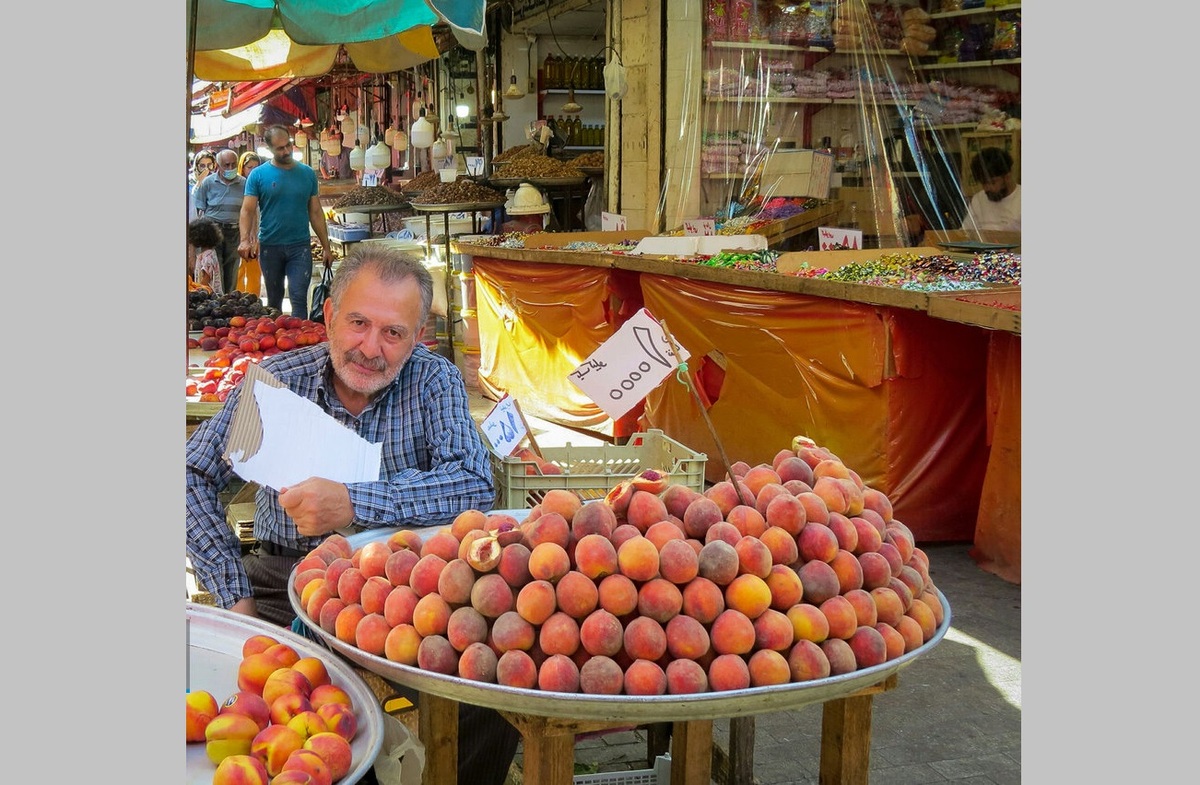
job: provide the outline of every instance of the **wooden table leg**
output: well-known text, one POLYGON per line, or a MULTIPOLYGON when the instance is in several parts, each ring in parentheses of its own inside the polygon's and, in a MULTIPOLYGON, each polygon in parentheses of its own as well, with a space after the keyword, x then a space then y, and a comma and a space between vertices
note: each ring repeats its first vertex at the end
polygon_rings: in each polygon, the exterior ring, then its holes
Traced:
POLYGON ((726 785, 750 785, 753 781, 755 726, 755 716, 730 717, 729 724, 729 775, 726 785))
POLYGON ((866 785, 868 781, 873 694, 895 688, 897 681, 897 674, 893 674, 882 682, 843 698, 828 701, 823 704, 822 732, 819 782, 823 785, 866 785))
POLYGON ((571 785, 574 780, 574 748, 576 734, 626 726, 628 723, 619 723, 546 717, 505 711, 499 711, 502 717, 520 731, 522 738, 522 785, 571 785))
POLYGON ((458 702, 421 692, 418 699, 419 715, 419 737, 425 748, 426 757, 422 780, 423 785, 457 785, 458 733, 458 702))
POLYGON ((712 734, 712 720, 700 720, 696 721, 678 721, 673 724, 671 747, 671 772, 670 785, 710 785, 711 780, 712 734))

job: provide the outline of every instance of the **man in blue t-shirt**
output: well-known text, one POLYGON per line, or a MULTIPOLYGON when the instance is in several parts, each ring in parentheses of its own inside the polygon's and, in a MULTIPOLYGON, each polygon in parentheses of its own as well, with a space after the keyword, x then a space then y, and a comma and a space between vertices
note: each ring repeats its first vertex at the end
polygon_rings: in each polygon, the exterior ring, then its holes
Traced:
POLYGON ((238 253, 244 258, 258 258, 266 287, 268 308, 282 309, 285 282, 293 316, 308 318, 308 293, 312 281, 313 263, 309 231, 310 225, 322 245, 324 265, 329 268, 333 261, 325 217, 320 202, 317 176, 312 168, 294 159, 289 129, 278 124, 267 129, 264 139, 273 154, 272 158, 252 170, 246 181, 245 194, 239 218, 241 240, 238 253))

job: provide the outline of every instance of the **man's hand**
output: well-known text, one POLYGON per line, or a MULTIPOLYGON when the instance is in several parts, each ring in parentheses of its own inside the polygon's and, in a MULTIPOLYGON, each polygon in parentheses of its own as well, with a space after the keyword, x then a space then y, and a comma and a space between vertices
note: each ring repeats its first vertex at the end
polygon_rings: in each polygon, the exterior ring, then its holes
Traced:
POLYGON ((258 617, 255 600, 251 597, 246 597, 238 600, 230 607, 230 611, 253 617, 258 617))
POLYGON ((248 259, 258 258, 257 240, 252 238, 245 238, 240 241, 238 247, 238 253, 241 258, 248 259))
POLYGON ((324 266, 328 268, 332 265, 333 257, 331 247, 327 246, 323 250, 323 258, 324 266))
POLYGON ((279 491, 279 501, 284 510, 295 522, 299 533, 304 536, 321 536, 352 523, 354 516, 348 489, 344 484, 325 479, 313 477, 279 491))

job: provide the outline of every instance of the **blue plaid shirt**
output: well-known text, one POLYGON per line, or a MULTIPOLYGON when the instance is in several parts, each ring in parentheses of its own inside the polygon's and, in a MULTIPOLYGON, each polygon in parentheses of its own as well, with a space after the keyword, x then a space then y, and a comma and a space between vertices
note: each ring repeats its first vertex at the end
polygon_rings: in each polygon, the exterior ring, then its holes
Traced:
MULTIPOLYGON (((357 418, 347 411, 334 392, 328 342, 267 357, 261 364, 293 392, 316 403, 324 411, 371 443, 383 443, 380 480, 347 484, 357 526, 444 525, 465 509, 490 509, 494 500, 494 481, 488 453, 469 412, 467 394, 460 372, 450 361, 419 344, 397 377, 357 418)), ((186 446, 186 549, 198 581, 224 609, 252 593, 241 561, 239 539, 227 522, 217 494, 236 476, 223 457, 232 417, 242 386, 233 389, 221 411, 195 429, 186 446)), ((255 538, 300 550, 313 549, 324 538, 302 536, 279 503, 277 491, 261 486, 257 492, 253 531, 255 538)))

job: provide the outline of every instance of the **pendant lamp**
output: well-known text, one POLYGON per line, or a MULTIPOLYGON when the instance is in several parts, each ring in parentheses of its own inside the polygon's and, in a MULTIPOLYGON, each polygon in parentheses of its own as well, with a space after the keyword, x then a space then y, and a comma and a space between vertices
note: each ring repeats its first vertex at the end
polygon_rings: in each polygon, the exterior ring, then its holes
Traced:
POLYGON ((355 146, 350 153, 349 158, 351 169, 357 171, 362 171, 365 167, 365 153, 361 146, 356 142, 355 146))
POLYGON ((367 149, 366 154, 366 168, 375 169, 382 169, 391 165, 391 150, 389 146, 381 141, 377 141, 374 145, 367 149))
POLYGON ((410 130, 409 142, 414 148, 425 149, 432 146, 434 139, 434 127, 426 118, 424 109, 422 109, 418 118, 413 124, 410 130))

